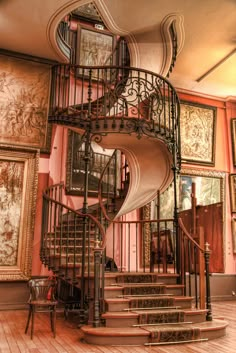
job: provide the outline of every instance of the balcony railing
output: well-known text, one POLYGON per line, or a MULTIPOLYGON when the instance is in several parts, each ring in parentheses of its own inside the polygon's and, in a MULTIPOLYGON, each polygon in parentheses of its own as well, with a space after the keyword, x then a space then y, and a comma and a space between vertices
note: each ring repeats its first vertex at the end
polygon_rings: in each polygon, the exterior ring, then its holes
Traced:
POLYGON ((135 68, 119 66, 93 67, 89 68, 84 66, 60 64, 53 67, 52 72, 52 92, 50 105, 49 122, 71 126, 83 129, 89 129, 93 133, 100 134, 110 132, 135 133, 139 139, 143 134, 161 139, 165 142, 175 144, 178 157, 180 154, 180 135, 179 124, 180 106, 178 97, 174 88, 168 80, 152 72, 135 68))

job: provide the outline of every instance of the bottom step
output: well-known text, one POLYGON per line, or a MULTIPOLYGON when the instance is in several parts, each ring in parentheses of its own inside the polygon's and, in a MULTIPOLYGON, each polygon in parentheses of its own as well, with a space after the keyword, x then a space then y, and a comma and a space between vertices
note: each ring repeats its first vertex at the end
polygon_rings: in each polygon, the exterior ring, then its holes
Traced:
POLYGON ((84 334, 84 339, 87 343, 95 345, 120 345, 143 345, 149 341, 149 332, 146 331, 139 328, 132 328, 128 327, 120 328, 113 328, 101 327, 95 328, 91 326, 84 326, 80 328, 84 334))
POLYGON ((158 325, 158 329, 153 333, 153 327, 151 331, 149 327, 129 327, 117 328, 101 327, 95 328, 91 326, 83 326, 81 329, 84 335, 84 339, 87 343, 97 345, 115 345, 119 346, 126 345, 149 345, 181 343, 188 343, 218 338, 225 335, 228 324, 225 320, 219 319, 212 320, 214 321, 191 324, 191 327, 194 333, 191 338, 190 340, 189 335, 182 336, 175 332, 177 331, 181 332, 181 328, 173 328, 172 333, 167 328, 158 325), (158 330, 164 332, 166 329, 166 337, 164 338, 165 335, 159 335, 158 330), (162 336, 162 342, 158 341, 162 336), (197 336, 194 334, 198 332, 197 336))
POLYGON ((185 341, 174 341, 160 342, 156 342, 146 343, 143 345, 148 346, 154 346, 167 345, 180 344, 191 343, 195 343, 199 342, 208 341, 207 337, 206 339, 197 339, 185 341))

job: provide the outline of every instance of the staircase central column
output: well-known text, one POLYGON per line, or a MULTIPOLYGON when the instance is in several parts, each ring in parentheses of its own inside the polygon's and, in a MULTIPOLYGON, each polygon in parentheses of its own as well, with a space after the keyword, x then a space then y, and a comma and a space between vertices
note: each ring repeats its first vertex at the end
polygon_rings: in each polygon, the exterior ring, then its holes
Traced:
MULTIPOLYGON (((82 253, 81 276, 81 309, 80 320, 81 324, 85 323, 87 320, 87 316, 85 312, 86 308, 85 307, 86 303, 85 302, 86 297, 85 288, 85 263, 86 259, 85 254, 86 256, 86 239, 88 230, 88 226, 87 217, 84 217, 83 223, 82 242, 82 253)), ((84 185, 83 196, 84 194, 82 213, 86 214, 88 211, 88 186, 89 176, 90 154, 90 149, 91 145, 90 140, 90 131, 88 130, 85 134, 85 143, 84 158, 83 158, 85 163, 84 170, 85 171, 84 178, 84 185)))
MULTIPOLYGON (((85 132, 84 139, 85 146, 84 155, 84 183, 83 196, 84 194, 82 213, 86 214, 88 211, 88 197, 89 183, 89 179, 91 152, 91 127, 90 123, 89 123, 85 132)), ((82 244, 82 257, 81 280, 81 323, 85 323, 87 320, 85 309, 86 311, 85 304, 86 295, 85 290, 85 277, 86 245, 86 240, 88 229, 87 217, 84 217, 83 225, 82 244)), ((92 71, 90 68, 89 73, 88 96, 88 118, 91 123, 91 112, 92 90, 92 71)), ((87 299, 89 302, 89 293, 87 293, 87 299)), ((87 246, 91 246, 88 243, 87 246)), ((89 284, 88 287, 89 289, 89 284)))

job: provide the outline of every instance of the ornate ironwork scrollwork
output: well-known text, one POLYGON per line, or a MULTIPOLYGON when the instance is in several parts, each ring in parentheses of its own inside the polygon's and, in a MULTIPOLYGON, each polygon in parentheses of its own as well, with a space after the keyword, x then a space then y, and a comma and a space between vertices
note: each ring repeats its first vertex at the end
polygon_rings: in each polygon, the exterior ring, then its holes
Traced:
POLYGON ((53 84, 52 91, 54 94, 51 101, 49 121, 64 125, 74 126, 97 135, 101 135, 114 132, 120 132, 126 134, 136 133, 138 140, 144 135, 160 139, 168 145, 170 142, 176 144, 177 162, 180 163, 179 103, 177 95, 172 85, 163 77, 152 72, 135 68, 128 68, 111 66, 101 67, 93 67, 92 70, 97 74, 88 80, 88 76, 84 74, 90 70, 83 67, 74 65, 58 65, 53 68, 53 84))

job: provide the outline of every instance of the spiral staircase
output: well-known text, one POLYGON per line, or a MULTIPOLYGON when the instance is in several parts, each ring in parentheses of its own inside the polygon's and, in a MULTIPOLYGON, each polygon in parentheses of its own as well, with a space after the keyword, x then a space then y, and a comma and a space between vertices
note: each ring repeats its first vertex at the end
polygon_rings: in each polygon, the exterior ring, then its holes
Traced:
POLYGON ((132 222, 124 220, 126 215, 134 210, 142 208, 167 188, 173 180, 176 194, 176 179, 180 166, 180 133, 179 129, 180 105, 175 89, 167 79, 149 71, 127 66, 99 66, 88 67, 71 64, 57 64, 52 69, 52 81, 49 120, 50 123, 66 126, 82 136, 84 146, 83 155, 84 165, 83 208, 75 210, 66 205, 66 192, 63 184, 53 185, 46 190, 43 196, 43 214, 41 244, 41 262, 52 271, 58 280, 58 299, 64 304, 66 318, 70 310, 77 312, 79 324, 84 333, 84 339, 91 344, 132 344, 150 345, 202 341, 224 335, 227 324, 224 320, 212 319, 209 280, 209 249, 202 244, 195 241, 178 218, 176 204, 174 218, 170 220, 153 220, 142 218, 132 222), (89 187, 89 178, 92 155, 91 142, 95 142, 104 148, 119 151, 120 174, 117 182, 115 175, 117 168, 117 151, 112 154, 102 172, 98 185, 98 203, 88 207, 89 187), (120 257, 107 268, 107 259, 113 260, 118 249, 120 257), (162 256, 157 252, 162 242, 162 256), (156 262, 151 260, 153 253, 157 258, 156 262), (157 230, 152 232, 153 224, 157 225, 157 230), (114 241, 116 229, 118 236, 114 241), (170 243, 172 248, 170 260, 170 243), (156 242, 156 249, 152 246, 156 242))

